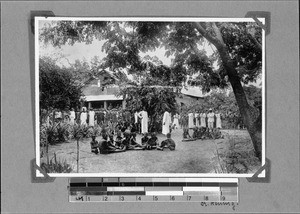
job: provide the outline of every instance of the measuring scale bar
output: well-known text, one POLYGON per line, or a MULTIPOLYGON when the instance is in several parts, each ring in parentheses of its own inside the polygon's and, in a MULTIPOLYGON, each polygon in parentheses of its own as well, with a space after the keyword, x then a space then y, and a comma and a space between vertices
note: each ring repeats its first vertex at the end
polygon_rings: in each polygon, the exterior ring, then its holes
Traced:
POLYGON ((197 178, 111 178, 91 179, 85 178, 81 180, 77 178, 75 180, 69 179, 69 202, 83 202, 96 201, 100 202, 111 201, 119 201, 123 202, 138 201, 156 201, 160 202, 183 201, 202 201, 225 202, 238 202, 238 179, 226 178, 219 179, 213 178, 209 179, 197 178), (145 186, 140 185, 145 183, 145 186))

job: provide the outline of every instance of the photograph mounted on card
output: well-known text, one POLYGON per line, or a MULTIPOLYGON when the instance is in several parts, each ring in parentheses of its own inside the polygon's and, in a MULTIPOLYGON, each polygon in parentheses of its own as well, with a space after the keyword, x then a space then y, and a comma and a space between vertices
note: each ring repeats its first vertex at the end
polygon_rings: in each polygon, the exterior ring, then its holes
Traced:
MULTIPOLYGON (((252 177, 265 163, 265 30, 252 18, 153 18, 133 17, 123 18, 35 17, 35 41, 36 161, 37 166, 51 177, 200 177, 252 177)), ((261 23, 266 21, 262 18, 258 18, 261 23)))

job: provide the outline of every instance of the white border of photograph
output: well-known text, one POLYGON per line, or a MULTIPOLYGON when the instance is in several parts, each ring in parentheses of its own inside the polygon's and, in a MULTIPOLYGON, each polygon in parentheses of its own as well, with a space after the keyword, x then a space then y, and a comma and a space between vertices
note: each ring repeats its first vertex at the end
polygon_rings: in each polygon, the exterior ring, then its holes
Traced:
MULTIPOLYGON (((163 17, 91 17, 35 17, 35 124, 36 130, 35 134, 36 148, 36 164, 40 167, 40 147, 39 134, 40 130, 39 123, 39 37, 38 39, 39 31, 39 21, 45 20, 62 21, 144 21, 185 22, 255 22, 254 18, 206 18, 184 17, 185 18, 171 17, 167 18, 163 17)), ((226 178, 231 177, 251 177, 255 174, 221 174, 214 173, 210 174, 206 173, 49 173, 48 175, 51 177, 222 177, 226 178)), ((265 165, 266 152, 265 149, 265 93, 265 86, 266 82, 265 77, 265 31, 266 30, 262 29, 262 166, 265 165)), ((45 177, 37 169, 36 174, 37 177, 45 177)), ((257 176, 259 177, 265 177, 265 170, 257 176)), ((265 24, 265 18, 257 18, 263 24, 265 24)))

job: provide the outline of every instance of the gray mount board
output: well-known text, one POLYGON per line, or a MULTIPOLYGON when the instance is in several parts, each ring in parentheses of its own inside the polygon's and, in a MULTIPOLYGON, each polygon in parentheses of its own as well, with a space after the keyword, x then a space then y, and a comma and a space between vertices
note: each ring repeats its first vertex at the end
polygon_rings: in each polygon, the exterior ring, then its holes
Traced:
POLYGON ((35 157, 34 126, 34 58, 33 43, 30 24, 30 11, 51 11, 57 16, 141 16, 188 17, 245 17, 248 11, 268 11, 271 15, 271 32, 266 37, 266 156, 272 163, 271 178, 269 183, 261 183, 249 182, 245 179, 240 179, 239 197, 240 203, 235 208, 237 212, 299 212, 299 84, 299 14, 297 1, 185 1, 123 1, 73 2, 69 1, 61 2, 32 2, 1 2, 1 9, 1 66, 2 76, 1 81, 2 87, 1 102, 2 106, 1 162, 1 209, 3 213, 89 213, 93 212, 102 213, 150 213, 195 213, 218 212, 232 212, 232 208, 227 206, 202 207, 200 203, 98 203, 74 204, 68 202, 67 191, 68 178, 56 178, 54 182, 46 183, 34 183, 31 179, 31 160, 35 157))

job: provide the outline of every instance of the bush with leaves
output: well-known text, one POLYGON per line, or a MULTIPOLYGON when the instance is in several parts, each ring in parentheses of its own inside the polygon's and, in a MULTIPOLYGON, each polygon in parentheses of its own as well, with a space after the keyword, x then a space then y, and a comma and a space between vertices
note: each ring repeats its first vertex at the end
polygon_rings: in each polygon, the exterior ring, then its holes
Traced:
POLYGON ((54 109, 64 110, 72 107, 77 108, 80 104, 80 98, 82 94, 82 88, 81 84, 77 83, 72 73, 66 69, 61 68, 55 64, 55 61, 49 58, 44 57, 40 59, 39 70, 39 76, 40 98, 40 107, 45 110, 54 109))
POLYGON ((44 124, 40 127, 40 144, 42 145, 46 145, 44 144, 49 143, 50 145, 54 145, 60 143, 66 142, 69 138, 70 132, 70 125, 65 123, 56 123, 48 125, 44 124))
POLYGON ((79 159, 80 161, 79 154, 79 149, 80 145, 79 144, 80 140, 91 135, 92 131, 91 128, 93 128, 86 125, 76 124, 74 124, 71 128, 70 130, 72 138, 74 138, 76 140, 77 146, 77 160, 76 158, 77 164, 77 172, 79 172, 79 159))
POLYGON ((177 110, 176 102, 175 98, 175 94, 172 89, 168 88, 160 87, 149 87, 144 85, 137 87, 131 87, 121 90, 121 94, 125 97, 126 103, 126 108, 133 114, 134 112, 142 110, 144 107, 147 112, 150 120, 149 126, 149 130, 160 132, 162 128, 161 122, 163 115, 166 110, 173 113, 177 110))
POLYGON ((47 173, 68 173, 72 172, 72 167, 65 161, 67 160, 61 161, 62 160, 57 160, 56 154, 54 154, 54 157, 48 162, 50 163, 41 163, 41 168, 47 173))

